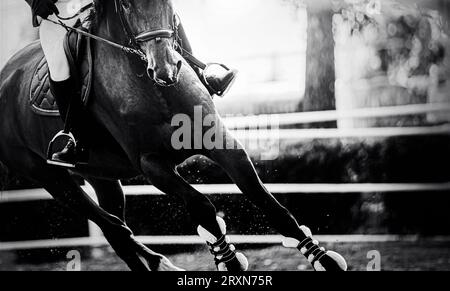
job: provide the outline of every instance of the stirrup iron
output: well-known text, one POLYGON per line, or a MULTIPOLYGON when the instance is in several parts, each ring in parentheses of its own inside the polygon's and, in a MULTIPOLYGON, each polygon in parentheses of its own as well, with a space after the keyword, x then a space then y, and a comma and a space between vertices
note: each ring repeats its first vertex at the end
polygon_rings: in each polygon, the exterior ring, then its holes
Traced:
POLYGON ((74 136, 71 132, 68 132, 68 133, 63 130, 56 134, 54 138, 50 141, 47 152, 47 164, 69 168, 74 168, 77 166, 74 164, 69 163, 65 163, 58 161, 54 161, 52 158, 54 151, 54 144, 61 138, 66 137, 72 141, 73 141, 74 144, 76 148, 77 144, 76 140, 74 136))

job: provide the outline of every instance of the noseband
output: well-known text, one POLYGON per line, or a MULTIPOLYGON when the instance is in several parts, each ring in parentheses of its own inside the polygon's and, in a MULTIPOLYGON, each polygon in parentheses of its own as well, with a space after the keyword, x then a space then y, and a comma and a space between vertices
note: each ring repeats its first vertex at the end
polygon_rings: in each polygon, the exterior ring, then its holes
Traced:
POLYGON ((135 35, 132 30, 128 22, 125 17, 125 13, 123 5, 123 0, 114 0, 115 2, 116 13, 118 14, 121 24, 127 36, 128 40, 128 45, 132 46, 135 50, 141 51, 140 44, 152 41, 160 42, 163 39, 173 39, 173 44, 175 48, 177 46, 178 36, 178 30, 176 20, 177 16, 175 14, 173 17, 173 27, 171 27, 166 29, 148 30, 135 35))

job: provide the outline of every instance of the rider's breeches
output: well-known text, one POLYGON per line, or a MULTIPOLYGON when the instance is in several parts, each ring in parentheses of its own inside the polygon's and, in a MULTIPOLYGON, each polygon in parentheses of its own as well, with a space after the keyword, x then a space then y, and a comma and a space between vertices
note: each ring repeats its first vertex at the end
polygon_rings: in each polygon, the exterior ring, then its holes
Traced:
POLYGON ((46 22, 48 21, 43 21, 40 26, 40 35, 41 43, 49 68, 50 73, 50 77, 53 81, 58 82, 66 80, 70 77, 70 73, 69 64, 66 56, 64 50, 63 43, 66 32, 64 28, 52 23, 46 22))
MULTIPOLYGON (((49 67, 50 77, 53 81, 58 82, 66 80, 70 77, 70 73, 69 64, 64 51, 64 39, 67 32, 63 27, 45 20, 42 20, 39 31, 40 41, 49 67)), ((80 5, 86 3, 86 1, 70 0, 59 0, 56 4, 60 12, 61 16, 66 17, 75 14, 77 9, 81 8, 80 5)), ((64 21, 65 24, 72 26, 80 19, 86 16, 86 13, 81 16, 75 18, 71 20, 64 21)), ((58 18, 54 15, 50 15, 49 19, 58 22, 58 18)))

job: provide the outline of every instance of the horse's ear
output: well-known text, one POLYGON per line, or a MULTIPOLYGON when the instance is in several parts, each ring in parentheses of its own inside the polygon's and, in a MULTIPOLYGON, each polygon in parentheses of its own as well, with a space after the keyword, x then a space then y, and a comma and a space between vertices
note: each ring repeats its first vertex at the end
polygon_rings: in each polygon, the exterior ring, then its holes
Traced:
POLYGON ((101 7, 109 0, 93 0, 94 5, 97 6, 101 7))
POLYGON ((106 5, 107 1, 112 1, 110 0, 93 0, 93 3, 95 8, 98 14, 99 13, 102 11, 103 11, 103 7, 106 5))

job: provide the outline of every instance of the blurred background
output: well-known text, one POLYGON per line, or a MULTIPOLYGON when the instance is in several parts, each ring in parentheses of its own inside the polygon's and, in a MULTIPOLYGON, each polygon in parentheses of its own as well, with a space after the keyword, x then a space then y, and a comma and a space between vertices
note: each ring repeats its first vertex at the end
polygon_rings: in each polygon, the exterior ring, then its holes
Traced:
MULTIPOLYGON (((450 73, 450 2, 445 0, 378 1, 360 0, 303 1, 297 0, 174 0, 197 57, 205 61, 224 63, 241 71, 238 80, 227 97, 214 99, 221 114, 231 120, 242 121, 241 117, 275 113, 282 121, 281 130, 295 130, 299 137, 296 141, 280 139, 279 143, 280 153, 275 159, 263 160, 257 149, 250 153, 264 182, 274 184, 312 184, 318 187, 315 195, 275 195, 303 222, 319 234, 403 234, 435 237, 450 234, 450 126, 450 73), (339 195, 325 186, 331 183, 341 185, 373 184, 372 190, 355 190, 339 195)), ((18 203, 0 203, 0 242, 83 236, 89 235, 88 224, 50 201, 30 201, 18 203)), ((128 222, 138 235, 166 235, 193 234, 194 230, 180 201, 172 197, 147 197, 128 198, 128 222)), ((32 28, 30 10, 24 0, 1 0, 0 5, 0 66, 4 65, 11 55, 38 37, 37 30, 32 28)), ((232 234, 274 234, 260 212, 239 195, 212 195, 220 215, 227 219, 232 234)), ((179 170, 190 182, 198 184, 226 184, 231 182, 219 168, 206 159, 197 157, 180 166, 179 170)), ((4 191, 38 187, 4 168, 1 172, 4 191)), ((138 177, 129 181, 122 181, 125 186, 149 184, 144 178, 138 177)), ((443 266, 450 268, 446 260, 443 266)))

